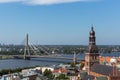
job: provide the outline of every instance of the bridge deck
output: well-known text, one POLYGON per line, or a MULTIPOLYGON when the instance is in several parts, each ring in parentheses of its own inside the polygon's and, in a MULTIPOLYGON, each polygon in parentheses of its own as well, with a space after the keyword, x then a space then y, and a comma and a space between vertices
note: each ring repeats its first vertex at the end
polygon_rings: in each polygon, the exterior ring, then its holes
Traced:
MULTIPOLYGON (((36 55, 31 55, 30 58, 45 58, 54 59, 58 59, 69 60, 73 60, 73 58, 68 58, 59 56, 55 56, 51 55, 53 56, 49 55, 51 56, 47 55, 42 56, 36 55)), ((12 55, 13 57, 20 58, 22 59, 23 57, 23 55, 12 55)), ((77 58, 77 60, 78 60, 80 61, 85 59, 81 58, 77 58)))

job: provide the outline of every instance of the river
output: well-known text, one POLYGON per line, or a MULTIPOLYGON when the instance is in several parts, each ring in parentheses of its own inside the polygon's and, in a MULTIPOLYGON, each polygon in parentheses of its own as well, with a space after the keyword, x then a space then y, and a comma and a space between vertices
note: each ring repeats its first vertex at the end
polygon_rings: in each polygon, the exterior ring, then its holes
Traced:
MULTIPOLYGON (((72 60, 67 60, 55 59, 41 58, 32 58, 31 60, 27 60, 17 59, 12 59, 4 60, 0 60, 0 70, 3 69, 13 69, 18 68, 29 67, 38 65, 41 66, 50 66, 62 63, 72 62, 72 60)), ((120 53, 109 53, 107 54, 100 54, 100 56, 110 56, 119 57, 120 55, 120 53)), ((77 58, 81 58, 80 59, 82 58, 83 60, 85 55, 83 54, 82 54, 77 54, 77 58)), ((60 56, 68 58, 69 56, 69 58, 73 58, 73 55, 62 55, 60 56)))

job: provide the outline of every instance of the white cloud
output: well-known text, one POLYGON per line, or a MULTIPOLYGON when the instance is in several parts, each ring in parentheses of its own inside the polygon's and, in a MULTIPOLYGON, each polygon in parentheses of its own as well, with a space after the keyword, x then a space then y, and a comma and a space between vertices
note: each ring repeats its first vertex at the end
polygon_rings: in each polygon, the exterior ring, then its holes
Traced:
POLYGON ((20 2, 34 5, 46 5, 57 4, 64 3, 77 2, 83 2, 87 1, 85 2, 92 1, 98 1, 96 0, 0 0, 0 3, 4 3, 15 2, 20 2))
POLYGON ((26 0, 0 0, 0 3, 4 3, 15 2, 19 2, 24 1, 26 0))
POLYGON ((32 1, 28 1, 28 3, 33 4, 34 4, 47 5, 54 4, 66 3, 71 2, 75 2, 82 1, 84 0, 30 0, 32 1))

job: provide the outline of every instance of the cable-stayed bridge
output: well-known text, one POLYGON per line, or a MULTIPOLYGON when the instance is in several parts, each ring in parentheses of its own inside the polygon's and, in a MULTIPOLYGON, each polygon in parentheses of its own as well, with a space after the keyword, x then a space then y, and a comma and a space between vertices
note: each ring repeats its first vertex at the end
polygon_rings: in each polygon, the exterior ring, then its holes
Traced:
MULTIPOLYGON (((24 46, 25 44, 24 51, 24 55, 12 55, 13 57, 19 59, 30 60, 32 58, 43 58, 52 59, 56 59, 69 60, 73 60, 77 57, 76 56, 75 54, 73 58, 69 58, 63 57, 59 55, 54 54, 50 54, 46 51, 48 50, 46 50, 42 47, 39 47, 35 45, 29 43, 29 38, 28 33, 26 36, 24 46), (48 55, 43 55, 44 54, 40 52, 42 51, 45 52, 43 53, 48 55)), ((78 58, 80 59, 77 58, 78 61, 84 60, 82 59, 78 58)), ((45 48, 47 48, 46 46, 45 48)), ((53 50, 53 52, 54 52, 54 51, 53 50)))

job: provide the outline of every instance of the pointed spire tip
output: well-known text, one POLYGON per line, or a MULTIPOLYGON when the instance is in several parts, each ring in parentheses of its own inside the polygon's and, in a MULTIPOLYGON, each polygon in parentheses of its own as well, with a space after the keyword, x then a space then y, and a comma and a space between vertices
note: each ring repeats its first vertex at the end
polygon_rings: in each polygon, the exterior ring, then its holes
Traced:
POLYGON ((93 23, 91 29, 92 30, 94 30, 93 23))

